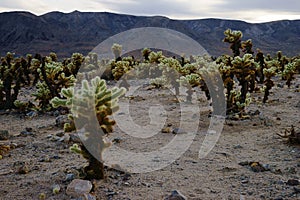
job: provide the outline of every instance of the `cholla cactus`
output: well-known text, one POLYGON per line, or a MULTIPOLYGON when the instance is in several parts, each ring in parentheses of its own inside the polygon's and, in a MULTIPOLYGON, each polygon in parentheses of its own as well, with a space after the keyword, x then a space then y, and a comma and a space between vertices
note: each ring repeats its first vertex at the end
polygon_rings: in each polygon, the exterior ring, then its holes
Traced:
POLYGON ((148 48, 144 48, 142 51, 142 56, 143 56, 145 61, 149 61, 149 56, 151 52, 152 51, 148 48))
POLYGON ((115 59, 116 61, 121 60, 122 46, 122 45, 115 43, 114 43, 111 48, 112 51, 115 57, 115 59))
POLYGON ((168 78, 164 75, 163 75, 160 77, 154 78, 150 80, 150 84, 156 87, 157 88, 167 87, 170 83, 168 78))
POLYGON ((259 83, 263 83, 264 81, 264 77, 265 79, 263 72, 263 71, 265 67, 265 61, 263 52, 259 49, 257 49, 257 53, 255 59, 256 62, 258 62, 260 67, 259 72, 258 74, 260 79, 259 82, 259 83))
POLYGON ((241 86, 242 86, 241 91, 242 95, 241 93, 242 103, 243 103, 245 98, 248 91, 253 92, 255 88, 255 77, 257 70, 258 72, 259 67, 258 63, 255 62, 253 56, 250 54, 245 54, 242 58, 238 56, 239 57, 235 57, 232 63, 233 67, 233 71, 235 75, 239 81, 241 86), (250 88, 250 90, 247 89, 250 88))
POLYGON ((6 56, 3 58, 1 58, 0 73, 0 109, 9 109, 14 108, 14 101, 17 100, 17 99, 21 86, 24 82, 24 70, 22 66, 21 61, 20 59, 14 59, 14 54, 9 52, 8 52, 6 56))
POLYGON ((237 30, 232 31, 231 29, 227 29, 224 33, 225 37, 223 41, 231 44, 230 48, 232 49, 234 56, 235 57, 240 55, 241 42, 241 37, 242 39, 243 35, 241 31, 235 31, 237 30))
POLYGON ((150 63, 160 63, 161 59, 165 58, 165 57, 162 52, 163 51, 159 51, 157 52, 151 52, 149 55, 149 59, 150 63))
POLYGON ((114 77, 115 80, 119 80, 123 75, 130 71, 133 67, 134 66, 130 66, 130 62, 126 61, 120 61, 116 62, 112 71, 112 73, 114 77))
POLYGON ((253 45, 252 40, 250 39, 246 40, 248 41, 243 41, 241 45, 242 49, 243 47, 243 52, 250 54, 253 54, 254 53, 252 49, 253 45))
POLYGON ((264 75, 266 78, 266 80, 264 82, 265 85, 263 91, 264 89, 264 94, 263 103, 266 103, 268 99, 268 97, 270 93, 271 92, 269 92, 274 85, 274 83, 271 78, 276 75, 276 72, 277 68, 273 66, 274 67, 268 68, 264 68, 263 71, 264 75))
POLYGON ((296 74, 297 67, 296 62, 290 62, 292 63, 287 63, 289 64, 285 65, 282 75, 286 81, 286 85, 289 87, 291 86, 291 82, 294 78, 294 74, 296 74))
POLYGON ((46 63, 44 59, 43 58, 42 63, 42 64, 38 71, 40 75, 40 80, 41 80, 37 85, 37 91, 33 93, 35 100, 39 102, 39 104, 38 109, 45 110, 50 110, 52 105, 48 102, 54 97, 59 96, 59 94, 62 88, 67 88, 74 85, 75 80, 75 76, 71 75, 67 77, 64 72, 64 68, 61 62, 52 62, 46 63))
POLYGON ((109 143, 105 140, 105 136, 113 131, 113 126, 115 125, 115 121, 109 118, 118 108, 118 98, 127 91, 123 88, 116 88, 108 89, 105 81, 98 77, 93 78, 89 84, 87 80, 83 80, 81 87, 75 91, 74 87, 66 88, 62 89, 61 93, 64 99, 56 97, 51 100, 52 107, 57 107, 61 106, 69 108, 72 114, 71 118, 75 122, 77 130, 81 130, 84 138, 84 142, 75 148, 73 145, 73 150, 83 155, 84 158, 88 160, 89 164, 84 170, 88 179, 101 179, 104 177, 102 160, 98 161, 95 157, 93 157, 83 144, 91 144, 97 153, 98 152, 101 158, 103 150, 109 146, 109 143), (94 111, 96 115, 98 123, 102 131, 98 132, 94 132, 97 130, 97 125, 90 122, 94 122, 94 111))
POLYGON ((189 87, 187 86, 194 87, 199 86, 201 82, 201 76, 199 74, 193 73, 191 74, 189 74, 185 76, 181 76, 179 80, 180 84, 184 86, 189 87))

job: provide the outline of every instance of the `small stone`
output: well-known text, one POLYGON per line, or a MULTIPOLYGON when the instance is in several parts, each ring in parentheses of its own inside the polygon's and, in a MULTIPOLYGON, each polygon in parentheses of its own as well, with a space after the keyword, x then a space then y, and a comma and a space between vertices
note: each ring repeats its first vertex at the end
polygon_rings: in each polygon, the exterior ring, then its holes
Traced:
POLYGON ((300 184, 299 180, 295 179, 289 179, 286 184, 290 186, 295 186, 300 185, 300 184))
POLYGON ((66 175, 66 179, 64 180, 68 181, 71 181, 75 179, 75 175, 71 173, 66 175))
POLYGON ((241 183, 244 184, 245 184, 249 182, 249 180, 242 180, 241 183))
POLYGON ((77 143, 81 143, 81 140, 77 133, 71 133, 69 134, 70 138, 69 141, 72 142, 77 143))
POLYGON ((93 195, 89 193, 88 194, 84 194, 83 197, 84 199, 82 200, 96 200, 96 197, 93 195))
POLYGON ((296 194, 300 194, 300 187, 298 186, 293 188, 296 194))
POLYGON ((55 134, 57 135, 55 136, 62 137, 64 136, 64 132, 59 132, 55 134))
POLYGON ((242 166, 248 166, 249 165, 249 161, 244 161, 237 163, 242 166))
POLYGON ((178 128, 174 128, 172 132, 174 134, 186 134, 187 132, 185 130, 178 128))
POLYGON ((26 116, 33 118, 34 117, 38 116, 38 112, 34 111, 31 111, 27 113, 26 116))
POLYGON ((33 128, 29 127, 26 127, 25 130, 29 132, 33 132, 33 128))
POLYGON ((112 142, 115 143, 121 143, 122 139, 123 138, 117 137, 113 139, 112 142))
POLYGON ((84 195, 89 193, 91 190, 93 186, 91 182, 86 180, 76 179, 75 179, 67 186, 66 193, 68 195, 76 198, 83 197, 84 197, 84 195))
POLYGON ((234 145, 233 148, 236 149, 242 149, 243 147, 242 146, 238 144, 239 145, 234 145))
POLYGON ((56 118, 57 117, 60 115, 60 111, 56 110, 56 112, 55 110, 53 114, 56 118))
POLYGON ((175 190, 171 192, 171 195, 170 195, 163 200, 187 200, 187 197, 186 197, 177 190, 175 190))
POLYGON ((8 140, 9 138, 9 134, 8 130, 0 130, 0 140, 8 140))
POLYGON ((30 170, 27 164, 25 163, 20 167, 19 168, 17 172, 19 174, 28 174, 30 170))
POLYGON ((55 121, 55 125, 58 127, 63 128, 65 123, 71 123, 71 121, 68 117, 68 115, 60 115, 56 117, 55 121))
POLYGON ((278 182, 277 180, 277 184, 282 185, 284 184, 284 181, 283 180, 279 180, 278 182))
POLYGON ((24 137, 28 136, 32 136, 35 135, 31 132, 25 131, 21 131, 20 134, 20 136, 24 137))

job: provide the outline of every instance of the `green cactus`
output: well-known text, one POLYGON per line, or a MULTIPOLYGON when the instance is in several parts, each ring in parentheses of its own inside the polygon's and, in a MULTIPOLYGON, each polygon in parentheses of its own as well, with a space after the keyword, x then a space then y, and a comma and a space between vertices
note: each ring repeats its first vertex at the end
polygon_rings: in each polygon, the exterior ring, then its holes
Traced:
MULTIPOLYGON (((83 80, 80 88, 76 90, 72 87, 62 89, 61 94, 64 98, 60 98, 56 97, 51 100, 52 107, 57 107, 61 106, 69 108, 72 114, 70 119, 76 122, 76 130, 85 130, 83 134, 86 138, 84 142, 91 144, 95 144, 96 151, 101 155, 104 149, 108 147, 109 143, 105 139, 106 136, 113 131, 113 126, 115 125, 115 121, 109 118, 118 108, 118 98, 126 92, 126 88, 116 88, 108 89, 105 81, 101 79, 97 76, 90 81, 90 84, 87 80, 83 80), (99 125, 102 131, 95 133, 96 127, 87 127, 86 125, 93 121, 94 115, 87 114, 94 110, 99 125)), ((83 144, 79 144, 78 148, 71 148, 76 152, 81 154, 84 158, 88 160, 89 164, 84 170, 87 179, 101 179, 104 177, 103 170, 103 161, 99 161, 90 154, 83 144)), ((67 125, 69 129, 71 126, 67 125)))
POLYGON ((114 43, 111 48, 112 51, 115 57, 115 61, 119 61, 121 60, 122 46, 122 45, 115 43, 114 43))
POLYGON ((149 61, 149 56, 151 52, 152 51, 148 48, 144 48, 142 51, 142 56, 144 57, 144 61, 147 62, 149 61))
POLYGON ((258 75, 260 79, 259 78, 259 83, 262 83, 260 84, 264 83, 264 79, 265 79, 263 71, 265 67, 265 59, 263 53, 260 49, 257 49, 257 53, 255 59, 255 61, 259 63, 260 68, 258 74, 258 75))
POLYGON ((125 61, 121 60, 123 61, 119 61, 113 64, 115 65, 115 66, 112 71, 113 76, 115 80, 119 80, 121 77, 132 69, 133 69, 133 66, 131 66, 129 61, 125 61))
POLYGON ((3 58, 1 58, 0 73, 0 109, 8 109, 15 108, 14 101, 17 100, 18 95, 22 85, 23 84, 25 83, 24 72, 21 61, 20 59, 14 59, 14 54, 9 52, 8 52, 6 56, 3 58))
POLYGON ((246 40, 248 41, 243 41, 241 44, 241 48, 244 50, 242 51, 248 54, 253 54, 254 53, 252 49, 253 45, 252 40, 250 39, 246 40))
MULTIPOLYGON (((277 67, 273 66, 272 67, 268 68, 264 68, 263 71, 263 73, 266 78, 266 80, 264 82, 265 85, 263 89, 264 90, 264 94, 263 103, 266 103, 268 99, 268 97, 270 93, 270 91, 274 85, 274 83, 271 78, 276 75, 276 73, 277 67)), ((271 66, 271 61, 268 62, 270 66, 271 66)))
POLYGON ((242 58, 238 56, 239 57, 235 57, 233 61, 232 60, 233 70, 235 75, 239 81, 240 84, 242 88, 241 89, 241 102, 243 103, 246 98, 246 94, 249 92, 253 92, 255 88, 255 80, 256 76, 255 76, 259 67, 258 63, 255 62, 253 56, 250 54, 245 54, 242 58))
POLYGON ((73 86, 74 82, 75 82, 75 78, 73 75, 67 76, 65 75, 64 70, 65 69, 62 63, 60 62, 53 62, 52 60, 48 60, 48 62, 46 62, 47 58, 43 57, 45 58, 42 58, 42 63, 38 69, 39 70, 37 70, 40 76, 40 82, 37 83, 37 91, 32 94, 35 98, 36 99, 34 100, 39 102, 37 109, 41 110, 45 110, 47 111, 52 109, 51 104, 49 103, 52 98, 59 96, 60 91, 61 92, 62 88, 67 88, 73 86))
POLYGON ((295 73, 296 75, 297 66, 296 62, 290 62, 292 63, 287 63, 289 64, 285 65, 282 75, 286 81, 286 85, 289 87, 291 86, 291 82, 294 78, 295 73))
POLYGON ((223 41, 231 44, 230 48, 232 49, 234 56, 235 57, 240 55, 240 50, 242 46, 241 43, 241 39, 243 36, 242 32, 240 31, 235 31, 237 30, 232 31, 231 29, 227 29, 224 33, 225 37, 223 40, 223 41))

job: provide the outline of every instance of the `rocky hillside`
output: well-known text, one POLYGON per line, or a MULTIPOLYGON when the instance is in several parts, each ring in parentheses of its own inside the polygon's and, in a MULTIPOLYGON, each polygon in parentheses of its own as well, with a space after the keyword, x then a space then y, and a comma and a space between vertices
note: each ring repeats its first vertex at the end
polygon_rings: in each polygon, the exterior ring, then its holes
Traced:
POLYGON ((243 40, 251 38, 254 44, 254 49, 259 48, 265 52, 273 54, 280 50, 291 56, 300 54, 300 20, 295 20, 291 21, 287 20, 256 24, 247 23, 242 21, 215 19, 187 20, 174 20, 164 17, 159 16, 149 17, 125 15, 102 12, 81 12, 75 11, 71 13, 52 12, 39 16, 33 14, 28 12, 12 12, 0 13, 0 52, 1 56, 5 55, 7 51, 14 52, 18 55, 23 55, 29 53, 35 54, 36 53, 47 54, 52 51, 57 53, 59 57, 64 57, 69 56, 74 52, 78 52, 86 54, 102 41, 113 35, 132 28, 145 27, 149 26, 169 28, 183 33, 191 37, 197 41, 212 55, 217 56, 226 53, 231 53, 228 49, 228 44, 224 44, 222 40, 224 36, 223 33, 228 27, 235 30, 241 30, 244 34, 243 40))

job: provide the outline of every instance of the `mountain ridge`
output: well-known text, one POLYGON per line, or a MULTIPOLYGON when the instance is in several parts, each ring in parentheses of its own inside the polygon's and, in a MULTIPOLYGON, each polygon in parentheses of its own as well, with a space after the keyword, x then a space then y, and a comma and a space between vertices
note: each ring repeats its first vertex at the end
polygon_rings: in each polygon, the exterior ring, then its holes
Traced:
POLYGON ((235 30, 241 30, 244 36, 242 40, 252 39, 254 45, 253 49, 259 48, 264 52, 274 55, 277 51, 282 50, 284 54, 291 56, 300 54, 300 20, 284 20, 260 23, 251 23, 238 20, 229 20, 213 18, 186 20, 180 20, 172 19, 162 16, 138 16, 105 12, 83 12, 75 11, 68 13, 54 11, 40 15, 36 15, 26 11, 0 12, 0 53, 2 57, 7 52, 13 52, 19 55, 32 54, 39 53, 47 55, 51 52, 56 52, 59 57, 68 57, 75 52, 86 54, 104 40, 116 34, 133 28, 150 27, 157 27, 173 29, 187 35, 198 42, 213 56, 217 56, 225 53, 230 54, 229 44, 223 43, 222 40, 224 36, 223 32, 228 28, 235 30))

